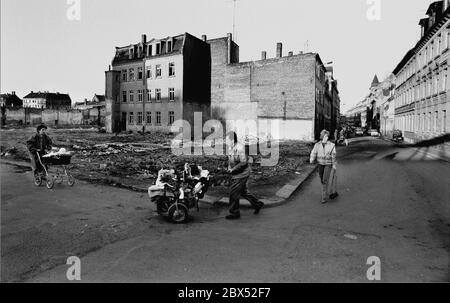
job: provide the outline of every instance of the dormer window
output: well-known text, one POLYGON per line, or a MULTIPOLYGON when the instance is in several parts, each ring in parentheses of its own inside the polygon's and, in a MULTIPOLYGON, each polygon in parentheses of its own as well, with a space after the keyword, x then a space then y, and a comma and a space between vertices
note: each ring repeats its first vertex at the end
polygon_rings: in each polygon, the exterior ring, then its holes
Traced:
POLYGON ((156 55, 159 55, 161 52, 161 45, 162 44, 158 43, 156 45, 156 55))

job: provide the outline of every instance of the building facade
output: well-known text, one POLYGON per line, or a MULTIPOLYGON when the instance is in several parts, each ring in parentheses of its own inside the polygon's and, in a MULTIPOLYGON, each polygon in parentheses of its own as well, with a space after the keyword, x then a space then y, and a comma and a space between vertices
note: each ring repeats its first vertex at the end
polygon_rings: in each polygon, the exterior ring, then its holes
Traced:
POLYGON ((44 92, 32 92, 31 92, 23 98, 23 107, 26 108, 45 109, 49 109, 60 110, 58 109, 70 110, 72 103, 70 96, 67 94, 56 93, 44 92))
POLYGON ((326 77, 327 70, 318 54, 314 53, 300 53, 295 55, 290 51, 287 56, 283 56, 282 43, 277 44, 275 58, 267 58, 267 52, 263 51, 259 61, 239 62, 239 47, 232 41, 232 37, 229 33, 226 37, 206 41, 211 45, 212 71, 211 92, 212 114, 214 118, 221 120, 238 120, 255 121, 261 134, 265 133, 276 139, 288 139, 312 141, 318 139, 321 130, 325 128, 334 129, 336 122, 336 118, 332 119, 333 115, 338 116, 340 101, 336 83, 333 78, 331 88, 326 81, 332 78, 332 74, 326 77), (277 131, 273 132, 266 127, 274 127, 277 131), (326 98, 327 90, 330 97, 326 98))
POLYGON ((108 132, 129 131, 160 131, 169 132, 172 124, 178 120, 184 120, 194 125, 194 113, 202 113, 203 121, 210 119, 211 103, 211 58, 209 44, 189 34, 180 35, 147 41, 146 35, 143 35, 140 43, 122 47, 116 47, 116 53, 109 70, 105 72, 106 120, 106 128, 108 132))
POLYGON ((23 105, 23 101, 17 96, 15 91, 10 92, 12 93, 0 94, 0 107, 5 108, 21 108, 23 105))
MULTIPOLYGON (((420 20, 421 32, 421 38, 413 48, 409 50, 393 72, 396 77, 395 108, 395 128, 402 130, 406 141, 412 143, 434 138, 449 132, 450 126, 448 119, 448 114, 450 107, 448 99, 448 90, 449 86, 448 77, 450 46, 450 11, 449 7, 450 1, 446 0, 433 2, 426 12, 427 17, 420 20)), ((439 147, 448 149, 448 145, 439 147)))

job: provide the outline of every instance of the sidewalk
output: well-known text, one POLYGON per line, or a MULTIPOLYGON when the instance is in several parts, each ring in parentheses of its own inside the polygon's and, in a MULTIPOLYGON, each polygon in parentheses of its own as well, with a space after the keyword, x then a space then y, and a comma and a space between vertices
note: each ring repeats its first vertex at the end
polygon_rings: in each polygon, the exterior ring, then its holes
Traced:
MULTIPOLYGON (((447 148, 447 150, 439 150, 431 146, 432 147, 417 147, 411 146, 410 147, 408 143, 398 143, 396 144, 403 148, 407 148, 412 150, 416 153, 421 154, 432 159, 436 160, 440 160, 448 162, 450 162, 450 148, 447 148)), ((396 143, 390 139, 383 137, 380 138, 384 140, 391 143, 396 143)))
MULTIPOLYGON (((300 172, 297 173, 296 177, 287 183, 283 184, 278 184, 275 180, 274 184, 266 185, 251 184, 251 190, 261 201, 265 203, 265 207, 273 207, 278 206, 286 202, 292 195, 316 170, 316 166, 307 164, 303 168, 300 172), (265 194, 261 194, 262 191, 265 194)), ((229 205, 229 198, 221 194, 216 195, 212 194, 207 194, 199 201, 202 203, 227 206, 229 205)), ((11 160, 5 159, 1 159, 1 162, 12 165, 15 165, 23 167, 30 167, 29 162, 11 160)), ((119 185, 117 186, 138 192, 144 193, 148 193, 148 188, 144 187, 119 185)), ((244 208, 251 208, 251 204, 245 199, 241 199, 241 206, 244 208)))

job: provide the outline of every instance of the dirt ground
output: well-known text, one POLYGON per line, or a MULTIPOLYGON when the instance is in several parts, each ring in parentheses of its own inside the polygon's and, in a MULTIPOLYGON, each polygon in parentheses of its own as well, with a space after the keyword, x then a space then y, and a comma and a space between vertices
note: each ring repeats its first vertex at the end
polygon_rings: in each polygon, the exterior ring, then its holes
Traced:
MULTIPOLYGON (((75 152, 69 169, 75 178, 93 183, 101 183, 119 187, 134 188, 146 188, 155 182, 159 169, 179 169, 187 162, 197 164, 210 171, 213 177, 213 185, 210 191, 217 193, 226 193, 229 180, 229 176, 224 170, 227 166, 227 156, 178 156, 173 154, 171 150, 171 140, 174 136, 161 133, 143 134, 134 133, 108 134, 100 132, 96 128, 79 129, 49 129, 48 134, 52 138, 54 147, 63 148, 75 152)), ((307 162, 312 145, 302 142, 289 141, 280 143, 280 159, 277 166, 269 167, 263 167, 259 164, 258 157, 253 158, 251 183, 256 184, 263 190, 269 184, 287 182, 297 174, 301 172, 303 164, 307 162)), ((35 128, 16 128, 0 130, 1 138, 0 154, 3 159, 25 161, 29 160, 26 148, 26 140, 35 133, 35 128)))

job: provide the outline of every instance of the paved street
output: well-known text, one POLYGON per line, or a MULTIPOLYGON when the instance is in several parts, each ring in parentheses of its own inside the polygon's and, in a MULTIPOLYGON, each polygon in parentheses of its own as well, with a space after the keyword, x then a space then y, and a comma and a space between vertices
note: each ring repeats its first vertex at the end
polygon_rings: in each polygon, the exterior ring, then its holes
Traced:
POLYGON ((366 282, 367 257, 376 256, 381 259, 381 282, 411 282, 450 281, 450 196, 449 189, 450 163, 432 159, 411 149, 400 149, 381 139, 362 138, 353 140, 348 148, 338 148, 338 180, 339 198, 326 205, 320 204, 320 184, 316 175, 309 179, 286 204, 265 210, 257 217, 249 210, 242 210, 242 220, 229 222, 224 219, 226 209, 202 205, 202 209, 188 225, 173 225, 154 215, 145 195, 116 188, 79 184, 72 188, 58 186, 53 190, 31 187, 31 174, 9 165, 2 165, 2 281, 66 281, 65 257, 77 254, 81 259, 81 282, 142 282, 366 282))

